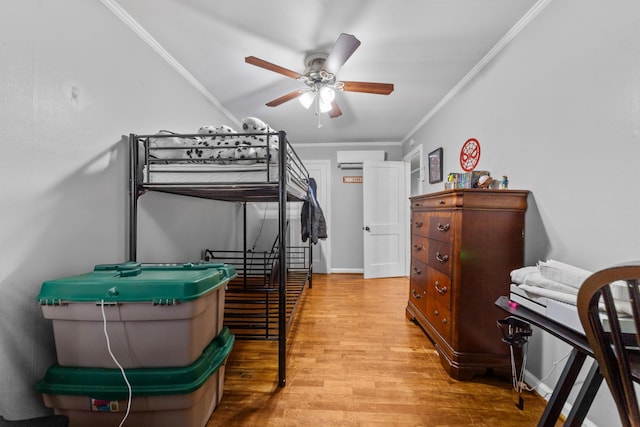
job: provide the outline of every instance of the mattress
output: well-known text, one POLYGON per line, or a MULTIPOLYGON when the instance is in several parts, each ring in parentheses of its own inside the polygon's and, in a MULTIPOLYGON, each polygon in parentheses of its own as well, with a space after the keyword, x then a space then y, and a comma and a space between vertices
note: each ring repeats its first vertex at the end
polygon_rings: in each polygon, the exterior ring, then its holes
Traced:
POLYGON ((276 183, 278 180, 279 168, 277 164, 272 164, 267 167, 267 163, 258 163, 246 165, 199 164, 184 163, 180 164, 157 164, 145 165, 143 171, 144 183, 148 184, 157 183, 233 183, 276 183))

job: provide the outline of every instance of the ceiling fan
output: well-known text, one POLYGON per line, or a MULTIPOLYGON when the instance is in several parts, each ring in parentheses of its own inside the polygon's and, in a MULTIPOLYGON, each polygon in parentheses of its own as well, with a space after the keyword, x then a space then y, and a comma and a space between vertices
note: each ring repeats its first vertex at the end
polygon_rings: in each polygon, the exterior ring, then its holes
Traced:
POLYGON ((245 62, 272 71, 276 72, 304 83, 308 87, 293 91, 269 102, 265 105, 272 107, 278 106, 297 97, 307 109, 315 102, 316 114, 320 112, 328 112, 331 118, 339 117, 342 113, 335 99, 335 91, 344 91, 388 95, 394 90, 394 85, 387 83, 360 82, 352 81, 337 81, 336 74, 339 70, 359 46, 361 42, 353 35, 341 33, 331 49, 329 53, 312 53, 305 58, 305 73, 299 73, 261 59, 253 56, 245 57, 245 62))

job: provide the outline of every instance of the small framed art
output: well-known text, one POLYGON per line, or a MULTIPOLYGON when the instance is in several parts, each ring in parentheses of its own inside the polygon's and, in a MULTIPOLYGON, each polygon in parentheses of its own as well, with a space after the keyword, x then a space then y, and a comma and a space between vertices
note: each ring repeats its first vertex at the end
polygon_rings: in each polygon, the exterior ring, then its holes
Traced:
POLYGON ((443 162, 443 148, 441 147, 433 151, 428 154, 429 180, 429 184, 438 183, 443 181, 442 160, 443 162))

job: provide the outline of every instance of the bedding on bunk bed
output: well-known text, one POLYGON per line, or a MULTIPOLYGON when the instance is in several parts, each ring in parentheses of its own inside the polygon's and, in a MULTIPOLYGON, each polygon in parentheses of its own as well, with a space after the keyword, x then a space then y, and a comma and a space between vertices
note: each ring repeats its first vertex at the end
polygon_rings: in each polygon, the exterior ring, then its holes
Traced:
MULTIPOLYGON (((180 134, 170 131, 163 130, 154 135, 139 136, 139 164, 143 184, 234 184, 279 183, 279 152, 281 144, 279 133, 256 117, 249 117, 242 120, 242 132, 238 132, 229 126, 203 126, 194 134, 180 134)), ((282 145, 286 146, 286 183, 306 187, 304 167, 286 139, 282 145)))

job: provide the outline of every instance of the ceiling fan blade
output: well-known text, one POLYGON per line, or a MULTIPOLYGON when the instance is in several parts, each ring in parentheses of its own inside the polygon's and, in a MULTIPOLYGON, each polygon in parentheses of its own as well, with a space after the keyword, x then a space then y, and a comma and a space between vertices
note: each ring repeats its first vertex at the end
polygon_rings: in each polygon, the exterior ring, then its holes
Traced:
POLYGON ((296 90, 289 93, 271 101, 266 104, 267 106, 272 107, 278 106, 284 103, 293 99, 297 98, 305 92, 304 90, 296 90))
POLYGON ((334 74, 339 70, 359 46, 361 43, 355 36, 345 33, 341 33, 332 48, 326 60, 324 69, 328 72, 334 74))
POLYGON ((394 85, 387 83, 358 82, 350 81, 344 81, 343 91, 354 92, 370 93, 374 94, 389 95, 394 89, 394 85))
POLYGON ((332 108, 328 113, 329 117, 331 118, 335 118, 340 116, 341 114, 342 116, 342 112, 338 105, 336 101, 334 100, 331 104, 332 108))
POLYGON ((294 79, 298 79, 301 75, 300 73, 293 71, 269 62, 253 56, 245 57, 245 62, 268 70, 273 71, 294 79))

